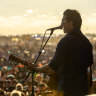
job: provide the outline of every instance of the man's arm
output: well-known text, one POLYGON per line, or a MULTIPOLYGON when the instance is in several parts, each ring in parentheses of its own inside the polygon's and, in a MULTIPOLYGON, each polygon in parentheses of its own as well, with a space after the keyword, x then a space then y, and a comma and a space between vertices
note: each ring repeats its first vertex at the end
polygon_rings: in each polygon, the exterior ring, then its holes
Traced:
POLYGON ((47 64, 45 65, 44 65, 41 67, 36 67, 36 69, 34 69, 38 72, 45 73, 55 73, 55 71, 47 64))

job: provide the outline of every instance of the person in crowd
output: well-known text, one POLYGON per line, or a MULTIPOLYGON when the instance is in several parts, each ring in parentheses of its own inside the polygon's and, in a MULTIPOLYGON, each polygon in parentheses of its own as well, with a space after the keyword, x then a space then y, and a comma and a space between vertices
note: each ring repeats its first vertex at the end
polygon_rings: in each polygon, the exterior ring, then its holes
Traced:
POLYGON ((18 80, 16 79, 15 78, 12 82, 12 86, 14 90, 17 84, 18 84, 18 80))
POLYGON ((42 83, 42 79, 41 74, 37 74, 36 76, 36 80, 34 81, 38 80, 37 81, 39 84, 42 83))
POLYGON ((4 90, 0 88, 0 96, 5 96, 4 90))
POLYGON ((19 91, 21 91, 21 93, 23 89, 23 85, 19 83, 16 85, 16 90, 19 91))
POLYGON ((47 85, 45 83, 41 83, 39 86, 40 91, 41 93, 47 91, 47 85))
POLYGON ((5 82, 2 80, 0 80, 0 88, 3 89, 4 89, 5 86, 4 85, 5 82))
POLYGON ((21 96, 21 93, 19 91, 13 90, 10 95, 11 96, 21 96))
POLYGON ((14 88, 12 86, 12 81, 10 80, 6 80, 5 84, 6 90, 5 88, 6 92, 10 92, 13 91, 14 88))

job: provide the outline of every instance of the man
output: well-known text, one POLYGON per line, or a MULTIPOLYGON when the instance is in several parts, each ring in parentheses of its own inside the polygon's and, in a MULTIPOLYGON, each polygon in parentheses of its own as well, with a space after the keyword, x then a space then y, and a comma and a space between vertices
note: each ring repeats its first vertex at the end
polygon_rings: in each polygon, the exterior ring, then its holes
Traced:
POLYGON ((66 9, 63 15, 61 26, 63 30, 66 34, 60 41, 57 46, 55 54, 53 58, 48 65, 43 65, 45 66, 36 68, 36 71, 39 72, 48 72, 52 73, 57 72, 58 74, 58 91, 60 92, 62 91, 64 96, 83 96, 87 94, 88 94, 88 85, 87 70, 88 66, 92 65, 93 61, 92 48, 92 46, 88 39, 84 36, 80 29, 82 24, 82 20, 80 15, 78 11, 76 10, 66 9))

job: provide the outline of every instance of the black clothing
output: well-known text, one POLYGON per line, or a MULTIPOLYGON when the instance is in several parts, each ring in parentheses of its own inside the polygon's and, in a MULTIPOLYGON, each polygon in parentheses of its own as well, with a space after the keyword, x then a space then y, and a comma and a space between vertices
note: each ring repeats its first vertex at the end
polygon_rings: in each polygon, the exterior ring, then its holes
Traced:
MULTIPOLYGON (((79 96, 78 94, 83 94, 87 94, 88 92, 88 88, 87 73, 87 69, 89 64, 90 66, 93 62, 92 46, 88 39, 84 36, 80 30, 73 30, 71 31, 64 36, 65 37, 61 39, 57 46, 55 54, 53 58, 49 64, 50 67, 57 72, 58 72, 58 90, 63 90, 64 94, 65 93, 71 94, 70 96, 76 96, 76 95, 71 95, 73 94, 77 94, 79 96)), ((82 96, 84 95, 80 95, 82 96)))

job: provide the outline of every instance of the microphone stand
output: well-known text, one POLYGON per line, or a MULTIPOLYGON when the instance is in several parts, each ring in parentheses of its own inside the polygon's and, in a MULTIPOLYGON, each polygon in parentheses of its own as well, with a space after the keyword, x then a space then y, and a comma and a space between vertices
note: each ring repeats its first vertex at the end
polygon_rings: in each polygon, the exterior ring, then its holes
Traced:
MULTIPOLYGON (((45 47, 48 41, 53 33, 54 30, 51 30, 51 32, 45 43, 43 47, 42 48, 42 44, 40 50, 36 59, 34 63, 35 66, 37 62, 42 52, 42 51, 45 47)), ((32 96, 34 96, 34 76, 35 70, 31 71, 33 72, 29 72, 25 80, 29 77, 30 73, 32 73, 32 96)), ((45 33, 47 31, 46 29, 45 33)), ((44 37, 43 40, 44 42, 44 37)), ((43 45, 43 42, 42 43, 43 45)))

